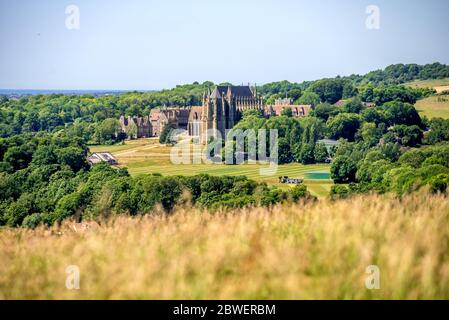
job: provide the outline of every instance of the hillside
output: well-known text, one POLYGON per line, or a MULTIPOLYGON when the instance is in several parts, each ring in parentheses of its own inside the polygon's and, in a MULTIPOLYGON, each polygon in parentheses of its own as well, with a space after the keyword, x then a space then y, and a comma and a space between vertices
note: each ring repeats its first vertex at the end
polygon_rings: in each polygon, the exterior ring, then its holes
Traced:
POLYGON ((449 119, 449 95, 439 95, 437 96, 433 96, 423 99, 416 101, 415 107, 421 116, 425 116, 429 118, 437 118, 439 117, 445 119, 449 119))
POLYGON ((421 192, 400 200, 376 196, 367 196, 333 202, 322 201, 317 204, 278 205, 271 209, 263 208, 238 210, 227 213, 211 214, 202 211, 177 209, 175 213, 169 216, 158 214, 156 210, 141 218, 118 217, 98 223, 75 224, 67 221, 59 228, 29 230, 0 228, 0 299, 449 299, 449 202, 446 196, 431 196, 421 192), (80 268, 80 290, 66 290, 66 270, 70 264, 80 268), (366 289, 367 268, 372 265, 378 266, 380 273, 380 290, 366 289))
MULTIPOLYGON (((437 95, 435 96, 431 96, 417 101, 415 105, 417 110, 421 116, 425 116, 429 118, 436 118, 440 117, 445 119, 449 119, 449 95, 437 95)), ((430 88, 435 89, 436 93, 440 94, 446 91, 449 91, 449 78, 445 78, 441 79, 417 80, 404 84, 405 86, 413 88, 430 88)))
POLYGON ((421 80, 417 80, 403 84, 406 86, 414 88, 433 88, 438 92, 436 93, 440 93, 444 91, 449 90, 449 78, 444 78, 442 79, 421 80))

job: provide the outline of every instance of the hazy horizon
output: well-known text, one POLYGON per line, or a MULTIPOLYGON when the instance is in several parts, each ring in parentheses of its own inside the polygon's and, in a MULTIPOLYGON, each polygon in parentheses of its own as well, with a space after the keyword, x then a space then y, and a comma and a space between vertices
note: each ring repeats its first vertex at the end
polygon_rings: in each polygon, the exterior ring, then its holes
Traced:
MULTIPOLYGON (((183 85, 194 84, 192 83, 197 82, 200 84, 207 81, 213 81, 211 80, 203 80, 205 81, 196 81, 188 83, 179 83, 175 84, 171 87, 158 88, 154 89, 150 88, 140 89, 129 88, 131 89, 123 88, 101 88, 97 89, 81 88, 69 88, 65 89, 57 88, 46 88, 42 89, 38 88, 6 88, 0 87, 0 92, 5 91, 50 91, 54 92, 59 91, 64 91, 68 92, 73 91, 89 92, 87 91, 98 92, 106 92, 110 91, 121 92, 130 92, 134 91, 143 92, 159 91, 173 88, 179 85, 183 85)), ((307 79, 300 81, 294 81, 286 79, 275 80, 263 83, 249 82, 236 83, 232 83, 232 85, 246 85, 248 84, 252 86, 255 85, 260 86, 271 82, 288 81, 294 83, 300 83, 310 81, 314 81, 327 78, 334 78, 338 76, 344 77, 354 75, 363 75, 369 72, 384 69, 389 66, 387 66, 376 69, 370 70, 363 74, 357 74, 353 73, 349 74, 341 74, 330 76, 314 79, 307 79)), ((221 83, 230 82, 228 81, 213 82, 217 85, 221 83)), ((429 62, 429 64, 436 63, 442 63, 439 61, 435 61, 433 62, 429 62)), ((414 62, 409 62, 412 64, 414 62)))
POLYGON ((175 0, 162 2, 150 1, 62 1, 40 0, 31 2, 20 0, 12 3, 0 0, 0 36, 3 40, 0 56, 0 89, 11 90, 99 90, 136 91, 168 89, 183 84, 205 81, 260 84, 284 80, 295 82, 309 81, 340 75, 363 74, 398 63, 426 64, 436 62, 449 64, 449 22, 446 18, 449 2, 442 0, 425 1, 349 0, 343 3, 336 0, 311 1, 233 0, 223 3, 202 0, 188 1, 175 0), (380 9, 379 29, 369 29, 365 23, 371 14, 366 11, 371 4, 380 9), (74 12, 65 13, 68 5, 75 5, 79 12, 79 29, 67 28, 67 20, 74 12))

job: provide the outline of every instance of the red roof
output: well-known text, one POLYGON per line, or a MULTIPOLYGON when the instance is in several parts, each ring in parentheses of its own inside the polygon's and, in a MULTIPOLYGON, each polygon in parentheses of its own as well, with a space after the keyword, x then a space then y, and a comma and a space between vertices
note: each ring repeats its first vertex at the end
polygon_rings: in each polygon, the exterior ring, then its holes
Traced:
POLYGON ((293 116, 297 117, 301 117, 306 116, 308 115, 311 109, 311 105, 276 105, 271 107, 274 113, 274 115, 279 116, 281 115, 283 110, 290 108, 292 111, 293 116))

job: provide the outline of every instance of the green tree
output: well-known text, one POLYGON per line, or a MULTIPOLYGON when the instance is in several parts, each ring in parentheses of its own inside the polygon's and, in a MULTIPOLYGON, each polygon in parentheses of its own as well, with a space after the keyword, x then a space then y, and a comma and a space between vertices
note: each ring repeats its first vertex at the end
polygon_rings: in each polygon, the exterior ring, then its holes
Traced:
POLYGON ((303 164, 310 164, 315 163, 315 156, 314 152, 315 148, 314 143, 303 143, 301 146, 301 147, 298 160, 303 164))
POLYGON ((288 91, 287 96, 293 100, 293 101, 297 101, 301 96, 302 94, 302 90, 298 88, 294 88, 296 89, 290 89, 292 90, 288 91))
POLYGON ((286 108, 282 110, 281 114, 282 116, 291 117, 293 116, 293 113, 291 108, 286 108))
POLYGON ((409 126, 416 125, 420 127, 424 127, 422 121, 418 113, 415 108, 411 104, 394 101, 395 102, 390 102, 385 104, 381 108, 385 113, 387 121, 391 125, 401 124, 409 126))
POLYGON ((327 122, 328 131, 331 138, 338 139, 343 138, 349 141, 354 141, 356 132, 360 128, 361 124, 361 119, 358 115, 350 113, 341 113, 336 116, 331 118, 327 122))
POLYGON ((282 164, 289 163, 293 161, 293 156, 290 148, 290 144, 288 140, 282 137, 278 139, 278 160, 280 164, 282 164))
POLYGON ((333 162, 331 168, 331 176, 333 180, 337 183, 344 183, 355 182, 355 180, 357 169, 356 163, 348 156, 338 156, 333 162))
POLYGON ((96 128, 95 133, 96 142, 100 144, 111 143, 116 141, 118 137, 121 130, 120 125, 118 120, 113 118, 103 120, 100 124, 98 124, 96 128))
POLYGON ((4 156, 4 161, 10 165, 15 171, 26 168, 31 161, 32 161, 32 157, 34 152, 34 147, 29 144, 24 144, 20 146, 9 147, 4 156))
POLYGON ((397 125, 392 128, 390 132, 395 136, 397 142, 404 146, 414 147, 415 146, 422 143, 423 135, 423 134, 421 130, 418 126, 415 126, 397 125))
POLYGON ((328 103, 324 103, 317 105, 312 111, 310 115, 321 119, 324 121, 326 121, 331 117, 336 115, 340 112, 339 108, 328 103))
POLYGON ((357 114, 361 112, 363 108, 363 105, 359 97, 356 97, 351 99, 345 104, 344 108, 344 112, 349 113, 357 113, 357 114))
POLYGON ((35 206, 34 195, 30 193, 25 193, 20 196, 20 198, 15 202, 7 209, 6 214, 7 222, 9 226, 20 226, 25 218, 35 210, 35 206))
POLYGON ((309 90, 316 93, 320 98, 320 102, 327 102, 333 104, 343 98, 344 90, 346 95, 349 97, 355 95, 355 91, 350 84, 345 81, 341 79, 324 79, 315 82, 310 86, 309 90))
POLYGON ((307 91, 303 93, 303 94, 297 101, 298 104, 303 105, 312 105, 313 107, 319 104, 320 102, 320 97, 316 93, 308 91, 307 91))
POLYGON ((55 153, 55 149, 53 145, 40 145, 34 153, 32 157, 32 164, 35 166, 40 166, 54 164, 58 162, 58 161, 57 157, 55 153))
POLYGON ((314 154, 315 162, 320 163, 325 163, 329 156, 327 150, 327 149, 324 143, 317 143, 314 150, 314 154))
POLYGON ((64 165, 69 166, 75 173, 82 169, 88 167, 86 160, 86 156, 83 149, 75 147, 67 147, 61 149, 57 151, 58 162, 64 165))
POLYGON ((163 128, 160 135, 159 140, 160 143, 163 144, 171 144, 172 142, 172 135, 174 128, 175 127, 171 124, 166 124, 163 128))

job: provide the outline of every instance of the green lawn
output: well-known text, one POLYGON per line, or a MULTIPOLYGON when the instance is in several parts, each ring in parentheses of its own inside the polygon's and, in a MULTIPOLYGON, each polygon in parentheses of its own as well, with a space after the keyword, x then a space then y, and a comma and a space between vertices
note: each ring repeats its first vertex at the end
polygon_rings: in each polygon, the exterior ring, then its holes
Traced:
MULTIPOLYGON (((158 144, 157 140, 153 139, 138 139, 140 140, 126 141, 124 145, 102 146, 90 146, 91 152, 100 151, 110 151, 117 159, 120 166, 128 168, 130 174, 135 175, 153 173, 160 173, 164 175, 194 175, 203 173, 213 175, 244 175, 253 180, 260 181, 286 189, 292 186, 278 183, 279 176, 288 176, 294 178, 303 178, 305 173, 309 172, 320 171, 329 172, 330 166, 326 164, 312 165, 304 165, 296 163, 292 164, 278 166, 276 172, 270 175, 263 175, 259 170, 263 168, 268 168, 268 166, 260 164, 253 165, 249 164, 235 165, 211 164, 173 164, 170 160, 170 147, 158 144)), ((305 183, 314 195, 321 197, 328 195, 330 189, 333 184, 332 180, 306 180, 305 183)))
MULTIPOLYGON (((303 178, 305 173, 312 171, 329 171, 329 165, 304 165, 296 163, 278 166, 276 171, 271 175, 261 175, 260 168, 267 168, 267 165, 252 165, 248 164, 236 165, 210 164, 189 164, 187 165, 159 164, 155 161, 151 161, 139 162, 128 165, 129 172, 133 175, 151 173, 160 173, 164 175, 194 175, 203 173, 213 175, 231 175, 229 176, 243 175, 253 180, 266 182, 271 185, 276 185, 282 188, 289 188, 289 185, 280 184, 278 181, 279 176, 287 176, 297 178, 303 178)), ((331 181, 323 180, 306 180, 305 184, 308 186, 311 192, 319 196, 324 196, 328 194, 332 183, 331 181)))
POLYGON ((135 149, 142 148, 140 147, 152 145, 159 143, 157 139, 139 139, 137 140, 133 140, 127 141, 122 144, 110 145, 90 145, 89 148, 91 152, 99 152, 104 151, 113 152, 111 153, 117 152, 135 149))

